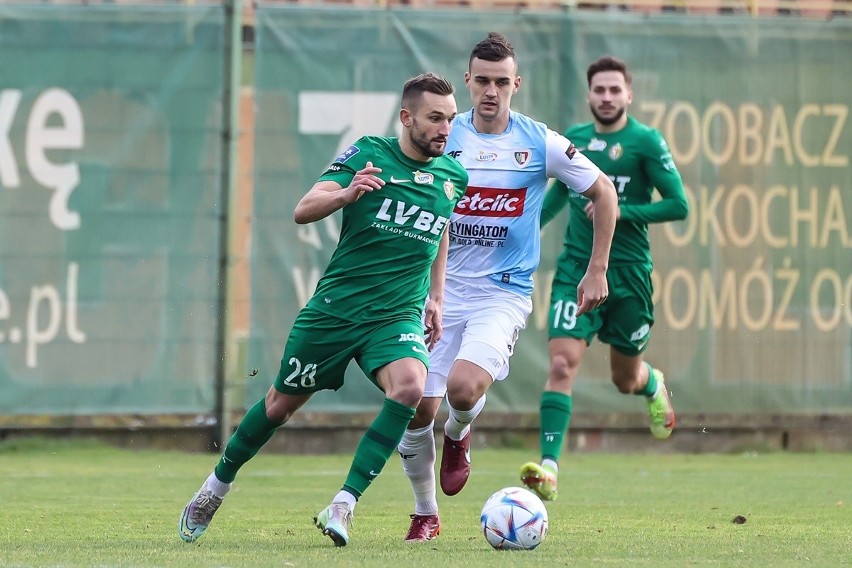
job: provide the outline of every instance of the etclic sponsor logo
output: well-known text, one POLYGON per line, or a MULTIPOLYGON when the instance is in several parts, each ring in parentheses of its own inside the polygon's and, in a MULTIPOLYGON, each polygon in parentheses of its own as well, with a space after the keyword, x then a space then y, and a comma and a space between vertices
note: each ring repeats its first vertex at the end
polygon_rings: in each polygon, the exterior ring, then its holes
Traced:
POLYGON ((454 212, 461 215, 488 217, 520 217, 523 213, 527 188, 510 189, 502 188, 488 188, 468 186, 465 194, 457 203, 454 212))

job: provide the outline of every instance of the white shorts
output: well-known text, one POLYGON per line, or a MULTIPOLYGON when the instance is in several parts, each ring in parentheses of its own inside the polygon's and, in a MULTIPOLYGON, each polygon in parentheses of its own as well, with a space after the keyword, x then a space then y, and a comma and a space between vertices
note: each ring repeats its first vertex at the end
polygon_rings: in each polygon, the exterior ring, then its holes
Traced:
POLYGON ((532 300, 504 290, 494 285, 476 287, 454 284, 448 279, 445 295, 442 323, 443 332, 440 340, 430 353, 430 365, 423 397, 442 397, 446 394, 448 375, 455 360, 459 359, 472 362, 489 373, 494 380, 503 380, 509 373, 509 360, 521 330, 525 328, 526 321, 532 310, 532 300))

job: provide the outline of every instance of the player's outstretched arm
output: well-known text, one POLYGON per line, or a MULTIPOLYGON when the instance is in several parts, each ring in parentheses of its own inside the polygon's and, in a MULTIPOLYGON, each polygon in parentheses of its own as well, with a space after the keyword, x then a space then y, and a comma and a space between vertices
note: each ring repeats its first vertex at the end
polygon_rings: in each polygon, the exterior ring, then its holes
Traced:
POLYGON ((357 171, 348 186, 344 188, 335 181, 319 181, 301 198, 294 211, 294 219, 297 224, 307 224, 324 218, 358 199, 366 192, 381 189, 385 182, 375 175, 382 171, 380 168, 373 166, 371 162, 367 162, 364 168, 357 171))
POLYGON ((618 213, 618 206, 617 195, 613 184, 605 174, 600 173, 595 182, 584 194, 593 203, 593 243, 591 255, 586 273, 578 286, 578 315, 595 308, 604 302, 608 295, 608 289, 606 274, 613 234, 618 213))

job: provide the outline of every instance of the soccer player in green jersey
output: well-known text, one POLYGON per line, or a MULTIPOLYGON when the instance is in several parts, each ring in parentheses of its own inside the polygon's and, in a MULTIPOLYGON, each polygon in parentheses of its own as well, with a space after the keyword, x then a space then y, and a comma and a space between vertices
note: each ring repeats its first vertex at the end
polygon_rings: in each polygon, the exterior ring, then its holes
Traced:
POLYGON ((342 209, 342 224, 339 242, 313 296, 296 318, 286 344, 278 375, 265 397, 248 410, 212 472, 186 506, 179 520, 179 535, 189 543, 203 535, 240 469, 316 391, 341 388, 348 363, 354 359, 370 380, 385 393, 383 407, 361 439, 342 489, 313 521, 338 546, 347 545, 354 504, 380 472, 400 442, 422 396, 429 362, 428 351, 440 339, 444 281, 448 243, 448 222, 457 201, 465 192, 469 177, 460 163, 443 153, 457 108, 451 83, 435 74, 423 74, 409 80, 403 87, 400 114, 401 138, 363 137, 339 155, 295 208, 294 220, 300 224, 314 222, 342 209))
POLYGON ((594 205, 581 194, 569 191, 564 184, 557 182, 547 191, 540 224, 545 226, 568 202, 569 218, 564 245, 553 281, 549 319, 549 342, 550 366, 540 405, 540 438, 542 461, 525 464, 521 470, 521 481, 545 500, 556 500, 558 463, 572 412, 572 389, 584 353, 594 337, 610 345, 611 379, 621 393, 640 395, 646 399, 652 435, 660 439, 669 438, 675 423, 675 415, 661 372, 643 360, 654 321, 651 282, 652 263, 647 224, 684 219, 689 211, 681 178, 662 134, 628 115, 627 110, 632 101, 631 76, 624 62, 608 56, 593 62, 587 70, 588 100, 594 121, 567 129, 565 136, 576 144, 577 148, 613 180, 618 194, 619 209, 611 249, 608 275, 609 295, 604 305, 577 316, 576 287, 585 270, 591 248, 594 205), (655 187, 662 199, 651 201, 655 187))

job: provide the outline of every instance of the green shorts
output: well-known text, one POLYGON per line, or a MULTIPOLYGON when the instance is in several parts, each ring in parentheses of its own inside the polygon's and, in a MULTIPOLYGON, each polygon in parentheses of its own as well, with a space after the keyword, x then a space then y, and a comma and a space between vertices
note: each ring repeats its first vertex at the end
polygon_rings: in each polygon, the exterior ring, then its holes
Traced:
POLYGON ((607 272, 609 294, 605 304, 577 318, 577 287, 586 270, 586 264, 561 257, 553 281, 548 326, 548 339, 567 337, 585 340, 588 345, 596 335, 601 342, 608 344, 624 355, 633 356, 642 353, 646 348, 651 335, 650 330, 654 322, 652 296, 651 267, 647 265, 629 265, 611 268, 607 272))
POLYGON ((286 344, 279 372, 274 384, 277 391, 292 395, 303 395, 325 390, 337 390, 343 385, 345 372, 350 361, 354 359, 371 381, 378 386, 375 372, 386 364, 407 357, 413 357, 421 360, 428 370, 428 351, 424 343, 422 322, 417 316, 399 317, 392 319, 357 324, 329 315, 308 306, 301 310, 294 323, 286 344))

